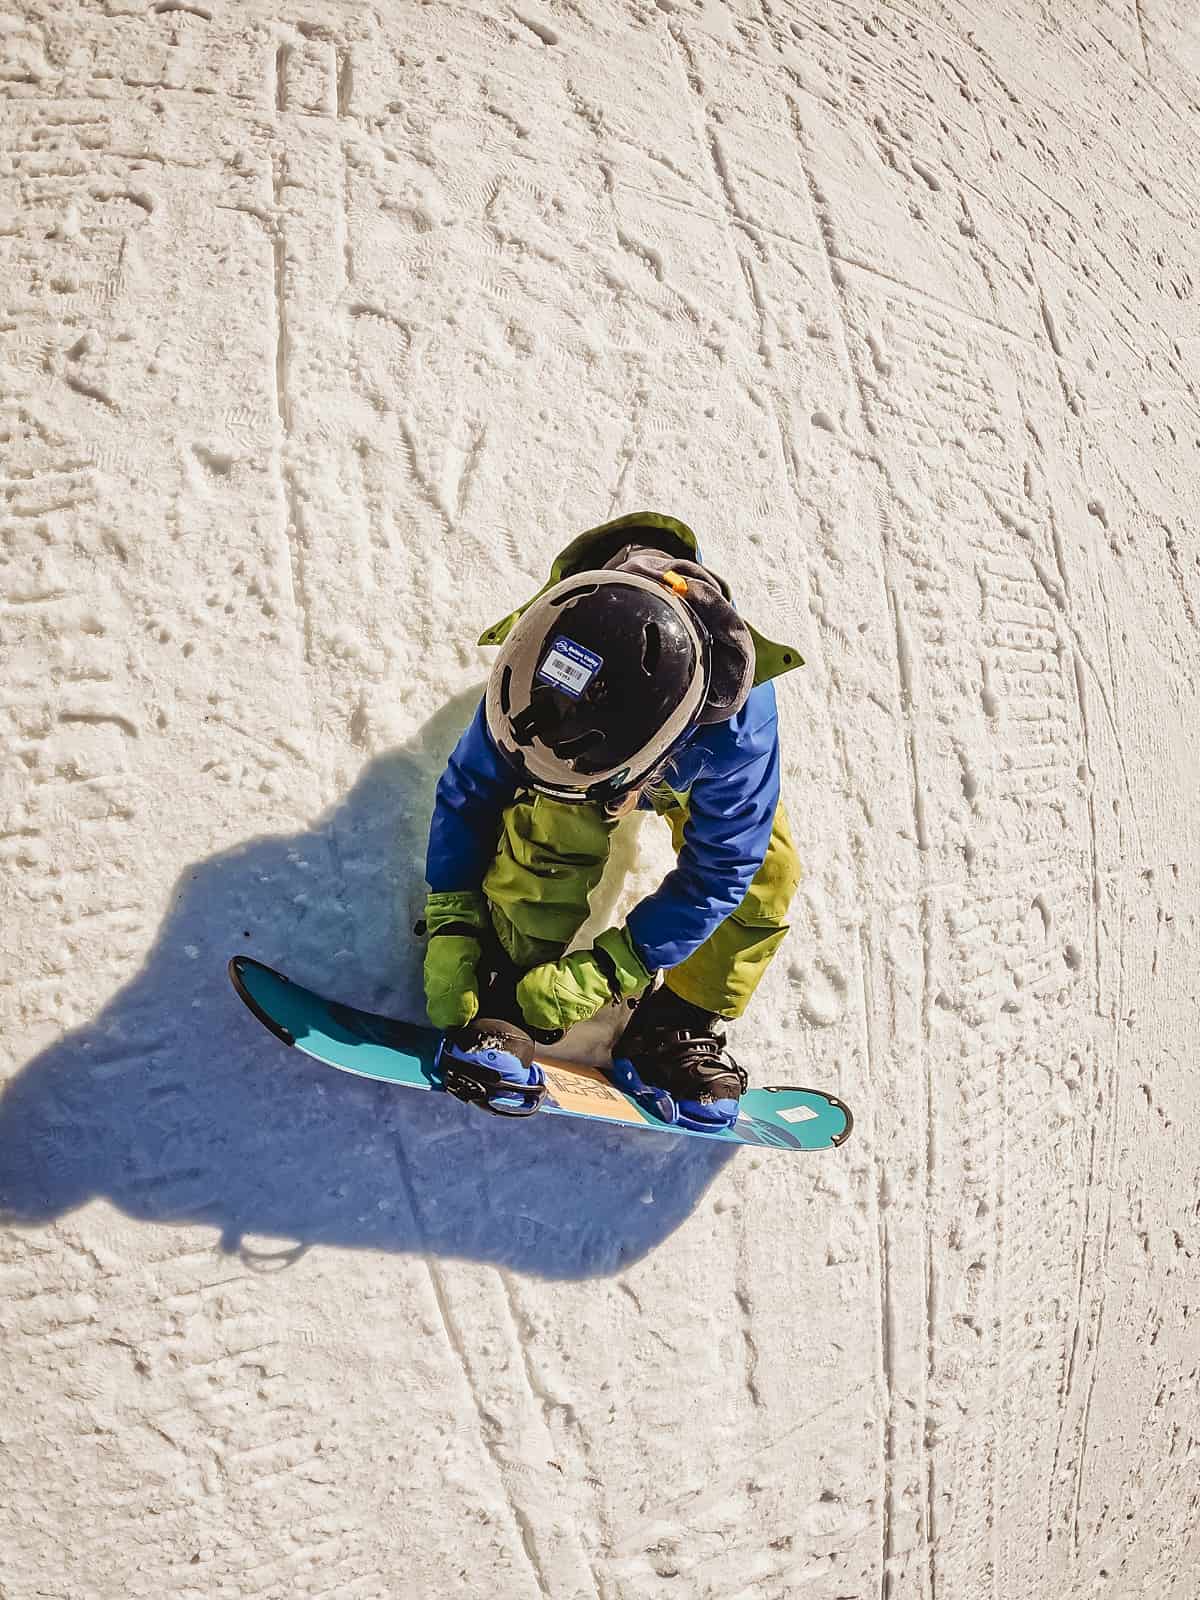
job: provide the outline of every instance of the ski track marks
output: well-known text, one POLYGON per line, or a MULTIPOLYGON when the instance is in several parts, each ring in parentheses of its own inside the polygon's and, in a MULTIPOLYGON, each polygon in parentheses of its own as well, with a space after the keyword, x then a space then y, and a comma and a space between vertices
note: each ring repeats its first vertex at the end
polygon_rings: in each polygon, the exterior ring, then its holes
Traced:
MULTIPOLYGON (((0 778, 0 1033, 6 1077, 97 1016, 72 1068, 102 1104, 147 1073, 146 1139, 132 1141, 121 1196, 0 1230, 0 1443, 18 1486, 0 1511, 0 1593, 485 1596, 716 1600, 1038 1600, 1190 1594, 1195 1569, 1197 1106, 1188 1046, 1196 1031, 1197 396, 1195 44, 1165 6, 920 6, 663 0, 475 8, 163 3, 140 7, 66 5, 9 19, 0 100, 0 778), (781 688, 786 796, 805 868, 791 936, 738 1040, 738 1054, 834 1089, 856 1108, 854 1141, 808 1164, 741 1155, 640 1255, 583 1248, 529 1202, 496 1130, 450 1119, 414 1133, 381 1098, 375 1152, 419 1249, 316 1248, 223 1212, 219 1135, 198 1122, 177 1043, 184 1024, 235 1048, 205 984, 234 940, 323 941, 339 985, 416 1002, 401 956, 420 901, 419 822, 448 743, 487 667, 472 637, 541 582, 549 555, 581 526, 642 506, 690 519, 756 623, 800 642, 809 666, 781 688), (182 935, 197 977, 180 1022, 119 1003, 205 859, 243 841, 309 829, 287 868, 182 935), (472 1216, 497 1208, 552 1258, 605 1262, 594 1276, 530 1275, 479 1248, 472 1216), (375 756, 411 754, 379 824, 315 822, 375 756), (446 1190, 423 1193, 407 1163, 436 1144, 446 1190), (459 1255, 438 1253, 457 1205, 459 1255)), ((53 1190, 91 1137, 65 1090, 27 1154, 53 1190)), ((634 1205, 653 1218, 680 1179, 666 1153, 634 1205)), ((333 1148, 311 1191, 323 1197, 357 1153, 333 1148)), ((614 1133, 593 1154, 617 1193, 623 1145, 614 1133)), ((289 1095, 312 1086, 271 1058, 289 1095)))

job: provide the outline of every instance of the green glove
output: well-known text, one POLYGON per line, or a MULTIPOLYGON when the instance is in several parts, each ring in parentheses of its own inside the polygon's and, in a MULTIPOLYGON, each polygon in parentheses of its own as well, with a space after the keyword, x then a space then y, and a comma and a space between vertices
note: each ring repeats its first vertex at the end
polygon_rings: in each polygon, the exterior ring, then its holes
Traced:
POLYGON ((486 923, 482 893, 465 891, 430 893, 426 901, 425 918, 430 936, 424 963, 424 983, 428 1016, 434 1027, 445 1030, 463 1026, 474 1018, 479 1008, 477 967, 482 951, 480 936, 486 923))
POLYGON ((646 968, 626 929, 611 929, 598 936, 591 950, 575 952, 558 961, 534 967, 517 984, 517 999, 527 1025, 546 1031, 566 1029, 591 1017, 612 1000, 636 995, 652 981, 652 975, 646 968))

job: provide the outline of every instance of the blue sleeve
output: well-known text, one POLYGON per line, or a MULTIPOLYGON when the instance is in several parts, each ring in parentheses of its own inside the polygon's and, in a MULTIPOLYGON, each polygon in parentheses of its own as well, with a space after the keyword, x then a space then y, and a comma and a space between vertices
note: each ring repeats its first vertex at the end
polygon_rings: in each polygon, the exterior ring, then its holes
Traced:
POLYGON ((478 890, 494 854, 503 808, 512 801, 518 786, 516 774, 506 763, 487 731, 482 700, 472 721, 460 739, 437 786, 426 860, 426 879, 433 892, 478 890))
POLYGON ((741 903, 767 852, 780 795, 780 759, 773 696, 769 716, 748 729, 724 725, 713 745, 711 762, 692 783, 688 800, 689 816, 677 865, 656 891, 629 913, 627 927, 648 968, 671 968, 689 957, 741 903))

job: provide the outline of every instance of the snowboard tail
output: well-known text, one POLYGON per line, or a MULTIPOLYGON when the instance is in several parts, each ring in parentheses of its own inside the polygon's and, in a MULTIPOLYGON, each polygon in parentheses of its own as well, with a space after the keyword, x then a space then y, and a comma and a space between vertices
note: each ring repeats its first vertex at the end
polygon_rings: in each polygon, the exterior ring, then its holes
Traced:
MULTIPOLYGON (((424 1090, 446 1091, 446 1083, 437 1062, 441 1034, 432 1028, 378 1015, 325 998, 250 957, 239 955, 229 961, 229 974, 235 990, 251 1012, 277 1039, 336 1069, 378 1081, 424 1090)), ((720 1142, 795 1150, 833 1149, 843 1144, 854 1124, 850 1111, 839 1099, 822 1091, 791 1087, 751 1088, 741 1097, 738 1120, 732 1129, 708 1132, 667 1124, 595 1068, 540 1054, 536 1058, 546 1077, 547 1091, 542 1112, 720 1142)))

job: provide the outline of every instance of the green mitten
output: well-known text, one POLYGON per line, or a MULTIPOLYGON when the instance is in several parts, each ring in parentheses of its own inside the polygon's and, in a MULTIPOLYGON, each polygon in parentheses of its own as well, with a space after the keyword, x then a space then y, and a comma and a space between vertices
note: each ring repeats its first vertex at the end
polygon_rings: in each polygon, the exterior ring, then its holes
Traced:
POLYGON ((460 1027, 473 1020, 479 1009, 477 966, 483 950, 479 936, 484 926, 484 903, 480 892, 432 892, 426 900, 425 918, 430 936, 424 963, 424 983, 428 1015, 432 1025, 443 1030, 460 1027))
POLYGON ((575 952, 560 960, 535 967, 522 978, 517 987, 517 998, 525 1021, 530 1027, 548 1031, 566 1029, 591 1017, 612 1000, 636 995, 652 981, 652 974, 646 969, 626 929, 610 929, 598 936, 591 950, 575 952))

